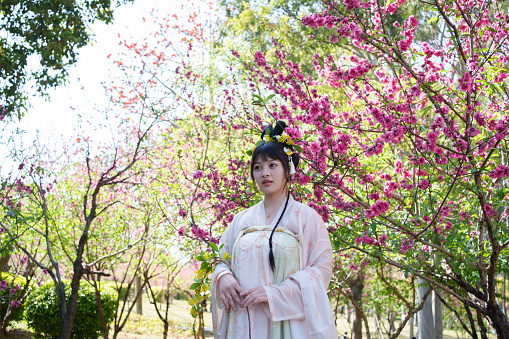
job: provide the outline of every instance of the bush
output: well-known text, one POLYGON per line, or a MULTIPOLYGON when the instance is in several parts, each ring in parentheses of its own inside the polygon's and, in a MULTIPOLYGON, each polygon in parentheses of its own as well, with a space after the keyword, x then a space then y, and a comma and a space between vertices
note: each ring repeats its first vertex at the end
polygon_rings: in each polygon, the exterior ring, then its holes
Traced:
MULTIPOLYGON (((27 285, 27 281, 25 277, 21 276, 16 277, 10 273, 2 272, 0 275, 0 319, 4 319, 7 312, 8 306, 11 301, 15 302, 22 298, 27 285), (11 289, 17 290, 11 297, 11 289), (6 289, 2 289, 3 286, 6 289)), ((14 321, 19 321, 23 320, 24 303, 22 303, 17 306, 11 308, 12 312, 12 315, 9 321, 5 327, 7 327, 9 322, 14 321)))
POLYGON ((131 287, 129 292, 129 296, 128 296, 127 289, 127 283, 123 283, 112 281, 102 281, 100 285, 105 286, 111 288, 118 292, 120 301, 125 301, 129 299, 127 298, 131 299, 135 288, 134 283, 131 287))
MULTIPOLYGON (((31 293, 27 301, 25 309, 25 316, 28 326, 34 333, 33 338, 58 338, 61 331, 61 321, 58 303, 58 298, 54 284, 52 281, 42 285, 31 293)), ((76 311, 72 333, 72 338, 80 339, 83 338, 92 339, 101 337, 101 328, 96 306, 95 301, 95 292, 93 287, 82 280, 79 290, 76 311)), ((108 324, 114 319, 115 308, 117 296, 117 292, 113 289, 105 287, 101 287, 100 291, 101 295, 101 301, 105 320, 108 324)), ((71 293, 70 281, 64 281, 67 299, 71 293)))

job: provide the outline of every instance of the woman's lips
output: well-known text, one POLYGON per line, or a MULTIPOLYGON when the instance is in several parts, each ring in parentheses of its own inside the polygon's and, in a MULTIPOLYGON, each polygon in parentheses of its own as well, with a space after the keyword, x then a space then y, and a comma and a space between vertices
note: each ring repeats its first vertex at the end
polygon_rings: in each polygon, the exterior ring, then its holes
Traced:
POLYGON ((266 186, 270 186, 271 183, 272 185, 272 181, 264 181, 263 180, 262 185, 266 186))

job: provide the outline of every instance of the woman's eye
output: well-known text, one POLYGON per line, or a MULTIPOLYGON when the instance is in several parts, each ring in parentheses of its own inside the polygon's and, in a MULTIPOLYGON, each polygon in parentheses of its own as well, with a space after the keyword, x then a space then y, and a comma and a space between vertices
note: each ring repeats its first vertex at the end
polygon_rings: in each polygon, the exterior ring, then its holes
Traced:
POLYGON ((259 170, 260 168, 260 166, 254 166, 254 170, 259 170))
POLYGON ((278 165, 273 163, 269 165, 272 167, 276 167, 278 165))

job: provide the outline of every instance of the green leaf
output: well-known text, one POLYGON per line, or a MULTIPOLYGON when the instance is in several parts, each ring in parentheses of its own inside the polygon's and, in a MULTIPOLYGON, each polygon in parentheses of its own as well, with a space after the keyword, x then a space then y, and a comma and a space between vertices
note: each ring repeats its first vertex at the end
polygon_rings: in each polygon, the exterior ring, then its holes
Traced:
POLYGON ((439 17, 440 16, 435 16, 437 17, 430 18, 427 22, 428 25, 433 23, 437 21, 438 21, 439 17))
POLYGON ((198 282, 196 283, 191 284, 190 289, 193 290, 195 290, 202 284, 198 282))
POLYGON ((275 94, 273 94, 269 95, 269 96, 265 98, 265 102, 269 101, 270 100, 274 97, 275 97, 275 94))
POLYGON ((303 151, 302 147, 299 145, 294 145, 294 148, 298 151, 296 152, 302 153, 303 151))
POLYGON ((209 242, 209 245, 213 251, 218 252, 219 250, 217 246, 214 242, 209 242))

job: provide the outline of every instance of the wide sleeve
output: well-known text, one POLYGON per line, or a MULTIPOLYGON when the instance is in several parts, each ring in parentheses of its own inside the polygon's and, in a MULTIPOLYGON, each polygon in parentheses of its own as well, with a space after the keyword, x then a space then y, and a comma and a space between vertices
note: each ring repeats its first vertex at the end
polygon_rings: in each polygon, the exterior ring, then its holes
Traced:
MULTIPOLYGON (((213 325, 214 338, 222 338, 226 335, 228 320, 228 310, 225 311, 220 298, 218 281, 223 275, 232 273, 227 265, 223 263, 221 263, 216 266, 212 277, 211 286, 211 306, 213 325)), ((231 256, 231 247, 233 246, 235 223, 237 218, 234 218, 221 237, 219 242, 219 246, 223 245, 219 253, 220 253, 221 259, 224 253, 229 253, 231 256)), ((228 264, 231 268, 231 261, 227 261, 228 264)))
POLYGON ((337 338, 337 333, 327 292, 328 287, 332 274, 332 262, 333 254, 327 230, 322 219, 314 210, 310 210, 305 216, 301 247, 303 251, 301 270, 291 275, 284 282, 264 287, 267 294, 268 303, 265 309, 272 321, 279 321, 297 319, 306 319, 311 338, 337 338))

